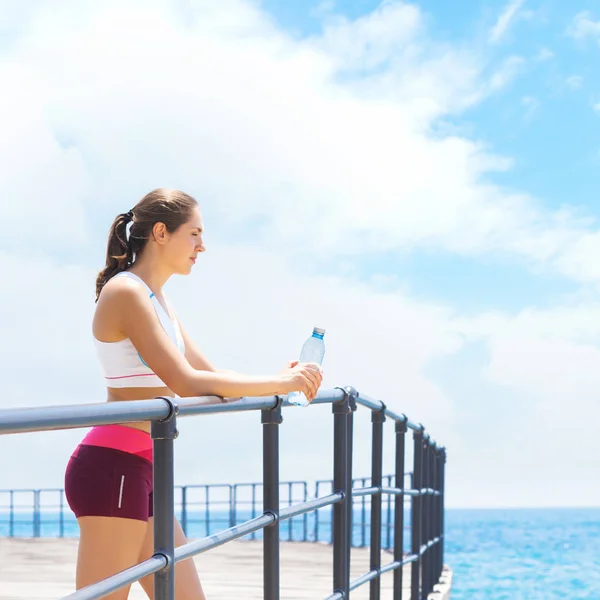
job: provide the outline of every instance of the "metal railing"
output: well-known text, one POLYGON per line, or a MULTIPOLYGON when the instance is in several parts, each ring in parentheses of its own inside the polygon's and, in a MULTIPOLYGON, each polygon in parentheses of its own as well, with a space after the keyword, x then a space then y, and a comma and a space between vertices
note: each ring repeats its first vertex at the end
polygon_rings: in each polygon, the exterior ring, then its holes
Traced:
MULTIPOLYGON (((225 526, 231 527, 256 516, 262 511, 262 482, 244 482, 240 483, 214 483, 175 485, 175 511, 186 537, 198 537, 210 535, 225 526)), ((21 538, 34 538, 47 537, 54 538, 79 537, 79 528, 75 515, 67 505, 64 488, 23 488, 19 489, 0 489, 0 537, 21 538)), ((329 506, 291 519, 280 530, 280 541, 315 542, 331 543, 331 511, 329 506)), ((280 508, 318 497, 326 490, 327 494, 333 490, 333 479, 315 481, 310 495, 309 481, 280 481, 280 508)), ((351 541, 352 547, 368 547, 370 520, 370 496, 353 496, 353 531, 351 541)), ((382 499, 382 548, 388 550, 393 547, 393 505, 396 498, 392 495, 385 495, 382 499)), ((353 478, 353 489, 370 485, 370 477, 353 478)), ((382 477, 383 486, 392 487, 396 486, 394 475, 387 474, 382 477)), ((254 540, 261 539, 259 530, 241 539, 254 540)), ((405 531, 409 529, 409 519, 405 519, 405 531)), ((412 479, 412 473, 406 473, 405 479, 412 479)), ((410 482, 407 486, 400 484, 396 487, 411 487, 410 482)))
POLYGON ((326 600, 349 599, 351 591, 369 582, 371 599, 380 599, 381 574, 394 571, 394 600, 402 600, 403 566, 411 563, 410 600, 426 599, 442 573, 444 550, 444 471, 446 451, 432 440, 421 425, 391 411, 381 402, 360 394, 353 388, 347 387, 319 392, 312 404, 332 404, 334 437, 332 493, 280 508, 279 455, 279 426, 282 422, 282 407, 289 405, 285 397, 244 398, 227 402, 215 397, 177 398, 162 397, 151 400, 0 410, 0 434, 79 428, 136 421, 150 421, 153 444, 154 555, 143 562, 68 595, 63 600, 95 600, 153 573, 155 600, 174 600, 174 569, 175 563, 263 529, 263 566, 264 599, 279 600, 279 572, 280 522, 332 505, 333 591, 326 600), (263 510, 262 514, 218 532, 176 548, 174 544, 174 474, 173 451, 177 419, 183 416, 260 410, 263 433, 263 510), (355 488, 352 477, 353 416, 358 404, 370 408, 372 417, 372 458, 370 484, 355 488), (350 580, 350 554, 352 538, 353 498, 370 497, 370 570, 354 580, 350 580), (394 497, 393 542, 393 562, 381 565, 382 533, 382 497, 394 497), (383 478, 383 425, 387 417, 395 422, 395 461, 394 486, 383 478), (406 437, 408 429, 412 430, 414 443, 412 481, 410 488, 404 488, 406 437), (404 500, 411 498, 411 552, 404 554, 404 500))

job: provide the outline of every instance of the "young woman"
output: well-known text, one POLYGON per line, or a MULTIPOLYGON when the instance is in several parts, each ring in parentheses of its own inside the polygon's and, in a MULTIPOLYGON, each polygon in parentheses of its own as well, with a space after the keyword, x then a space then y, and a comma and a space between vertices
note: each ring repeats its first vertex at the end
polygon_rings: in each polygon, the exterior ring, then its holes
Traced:
MULTIPOLYGON (((93 322, 93 336, 105 377, 108 401, 137 400, 161 396, 209 396, 233 397, 283 394, 300 389, 312 401, 321 383, 322 375, 319 365, 291 362, 278 375, 254 377, 216 369, 196 346, 179 322, 161 289, 172 274, 189 274, 200 253, 204 252, 202 217, 196 200, 181 191, 158 189, 149 193, 128 212, 117 216, 109 233, 106 266, 98 275, 96 285, 97 306, 93 322)), ((76 580, 77 589, 98 581, 148 558, 153 554, 152 491, 152 444, 147 421, 95 427, 83 438, 70 459, 65 474, 65 493, 80 527, 76 580)), ((204 594, 192 558, 175 565, 176 600, 204 600, 204 594)), ((139 581, 149 597, 153 600, 153 575, 139 581)), ((128 586, 106 597, 111 600, 125 600, 130 592, 128 586)), ((187 543, 178 521, 175 525, 175 546, 187 543)))

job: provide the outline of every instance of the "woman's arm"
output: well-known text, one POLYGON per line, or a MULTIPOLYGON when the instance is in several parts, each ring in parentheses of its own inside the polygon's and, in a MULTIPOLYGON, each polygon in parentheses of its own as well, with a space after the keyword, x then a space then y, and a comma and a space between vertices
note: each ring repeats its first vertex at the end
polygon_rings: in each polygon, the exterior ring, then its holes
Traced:
POLYGON ((195 368, 179 351, 162 327, 151 302, 139 286, 123 278, 118 284, 104 290, 103 302, 112 304, 106 308, 118 315, 118 326, 123 335, 129 338, 143 359, 149 366, 173 392, 182 397, 214 395, 224 397, 263 396, 288 393, 292 391, 303 391, 309 400, 315 397, 322 379, 321 371, 318 365, 304 364, 289 368, 276 375, 254 376, 205 369, 214 368, 198 350, 191 350, 195 364, 204 368, 195 368))

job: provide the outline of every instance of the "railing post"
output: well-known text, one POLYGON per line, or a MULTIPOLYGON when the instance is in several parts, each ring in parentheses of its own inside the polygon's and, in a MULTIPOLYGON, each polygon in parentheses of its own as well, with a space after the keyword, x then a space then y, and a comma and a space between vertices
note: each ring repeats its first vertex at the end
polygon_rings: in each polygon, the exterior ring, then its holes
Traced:
POLYGON ((207 536, 211 534, 210 525, 210 485, 205 485, 205 510, 206 532, 207 536))
MULTIPOLYGON (((429 543, 435 537, 434 530, 434 522, 435 496, 430 493, 428 497, 428 508, 426 516, 427 523, 428 541, 429 543)), ((433 459, 434 455, 434 444, 431 438, 428 442, 428 484, 427 486, 430 490, 434 485, 434 463, 433 459)), ((435 570, 433 556, 434 558, 433 548, 429 548, 428 555, 428 588, 426 593, 429 594, 432 590, 434 583, 434 574, 435 570)))
MULTIPOLYGON (((404 421, 396 421, 395 426, 395 487, 403 490, 405 477, 405 435, 407 431, 407 423, 405 419, 404 421)), ((403 559, 404 535, 404 494, 395 496, 394 535, 394 562, 401 562, 403 559)), ((403 572, 403 566, 394 570, 393 600, 402 600, 403 572)))
POLYGON ((175 586, 174 565, 174 441, 178 435, 176 424, 177 405, 170 398, 162 397, 170 406, 170 414, 164 420, 151 422, 151 435, 153 442, 153 501, 154 523, 154 555, 162 555, 166 557, 167 563, 166 567, 154 575, 154 600, 174 600, 175 586))
POLYGON ((283 420, 281 410, 282 399, 278 397, 277 405, 271 409, 265 409, 261 411, 261 422, 263 426, 263 507, 264 513, 272 513, 275 517, 275 522, 264 529, 263 540, 263 566, 264 600, 279 600, 280 594, 280 558, 279 535, 280 531, 279 520, 279 426, 283 420))
MULTIPOLYGON (((434 510, 435 520, 435 526, 434 535, 436 538, 440 538, 441 530, 441 525, 440 504, 441 498, 438 494, 435 498, 435 506, 434 510)), ((434 488, 438 493, 440 490, 440 482, 441 452, 438 446, 435 452, 435 481, 434 488)), ((439 581, 441 574, 441 568, 440 564, 441 560, 441 538, 435 547, 435 582, 439 581)))
MULTIPOLYGON (((366 547, 366 496, 363 496, 361 502, 361 542, 360 547, 366 547)), ((361 481, 362 486, 365 487, 367 486, 367 478, 363 478, 361 481)))
MULTIPOLYGON (((428 492, 427 497, 426 510, 423 516, 425 523, 425 541, 428 545, 434 536, 432 535, 433 527, 433 505, 434 497, 428 492)), ((425 447, 425 456, 427 460, 426 483, 426 488, 430 490, 433 486, 433 480, 432 476, 433 472, 433 444, 429 437, 425 447)), ((431 560, 433 556, 433 549, 429 548, 425 554, 425 569, 427 586, 423 595, 427 598, 433 586, 433 578, 432 573, 433 561, 431 560)))
POLYGON ((419 430, 414 432, 413 436, 414 442, 414 461, 412 481, 412 485, 413 489, 418 490, 420 494, 412 496, 411 509, 411 534, 412 540, 411 549, 411 553, 417 556, 416 560, 412 563, 411 578, 411 600, 421 600, 420 586, 421 580, 421 557, 420 553, 421 541, 421 504, 422 496, 420 492, 422 485, 422 465, 423 443, 423 427, 419 430))
POLYGON ((444 561, 445 539, 445 466, 447 458, 446 453, 446 448, 441 448, 440 473, 440 533, 441 537, 440 550, 441 557, 440 558, 440 576, 443 569, 444 561))
POLYGON ((60 489, 59 494, 59 537, 64 539, 64 490, 60 489))
MULTIPOLYGON (((387 502, 387 519, 386 524, 387 522, 386 531, 387 539, 385 549, 389 551, 391 547, 391 533, 392 529, 391 524, 391 496, 388 494, 386 498, 387 502)), ((388 475, 388 487, 392 487, 392 477, 388 475)))
MULTIPOLYGON (((420 513, 421 523, 421 537, 420 541, 421 547, 425 546, 427 542, 427 506, 428 496, 424 493, 421 497, 420 513)), ((422 454, 421 488, 424 489, 427 487, 428 468, 428 439, 429 435, 426 432, 423 437, 422 454)), ((421 598, 427 598, 427 551, 425 551, 421 560, 421 598)))
POLYGON ((33 537, 38 538, 40 537, 40 523, 41 519, 40 506, 40 490, 33 490, 34 498, 34 502, 33 525, 33 537))
POLYGON ((357 391, 352 388, 344 388, 344 398, 341 402, 332 404, 332 410, 334 417, 334 460, 333 491, 342 493, 344 498, 333 506, 332 540, 333 544, 333 591, 342 595, 345 600, 349 599, 350 573, 351 515, 352 507, 352 463, 351 459, 352 445, 352 424, 353 412, 356 408, 357 391))
MULTIPOLYGON (((314 542, 318 542, 319 530, 319 512, 317 509, 314 513, 314 527, 313 532, 314 542)), ((315 485, 315 490, 314 497, 317 498, 319 497, 319 492, 320 482, 316 480, 315 485)))
MULTIPOLYGON (((349 404, 350 412, 347 416, 348 424, 346 455, 347 478, 348 484, 348 493, 346 497, 347 502, 346 513, 347 533, 348 531, 346 550, 346 558, 348 585, 349 587, 350 581, 351 547, 353 547, 354 531, 354 512, 353 489, 353 415, 357 408, 358 391, 349 386, 345 388, 349 398, 349 404)), ((347 597, 349 599, 349 590, 347 597)))
MULTIPOLYGON (((381 488, 382 484, 383 454, 383 424, 385 421, 385 404, 380 411, 372 411, 371 415, 372 425, 372 456, 371 479, 371 486, 381 488)), ((381 491, 371 496, 371 519, 370 552, 370 570, 380 571, 381 565, 382 496, 381 491)), ((370 600, 379 600, 381 587, 381 574, 370 581, 370 600)))
POLYGON ((10 490, 9 497, 9 535, 10 539, 14 537, 14 490, 10 490))
MULTIPOLYGON (((293 503, 293 483, 288 481, 288 506, 291 506, 293 503)), ((293 542, 293 517, 288 520, 288 540, 293 542)))
MULTIPOLYGON (((427 521, 427 537, 429 542, 435 538, 435 503, 436 497, 430 493, 428 497, 428 507, 426 519, 427 521)), ((426 595, 431 592, 434 584, 435 574, 435 548, 431 547, 427 552, 428 556, 427 560, 428 584, 426 595)), ((427 487, 430 489, 434 488, 434 470, 435 466, 434 459, 434 454, 435 448, 431 440, 428 444, 428 482, 427 487)))
MULTIPOLYGON (((432 494, 430 508, 430 518, 431 522, 430 531, 430 536, 433 541, 438 535, 437 531, 438 529, 437 518, 438 514, 437 507, 438 497, 432 494)), ((440 578, 437 572, 437 554, 438 546, 437 544, 431 549, 430 568, 430 591, 432 591, 434 586, 440 578)), ((435 491, 437 488, 437 448, 434 444, 431 449, 430 462, 430 486, 435 491)))
POLYGON ((188 535, 187 520, 187 486, 183 485, 181 489, 181 502, 182 506, 181 521, 181 525, 184 535, 186 536, 188 535))
POLYGON ((229 528, 233 527, 235 524, 234 510, 235 500, 235 484, 231 485, 230 483, 229 488, 229 528))
MULTIPOLYGON (((308 513, 305 513, 303 523, 303 541, 306 542, 308 541, 308 513)), ((305 503, 308 499, 308 492, 307 483, 306 480, 303 484, 303 500, 305 503)))
MULTIPOLYGON (((256 483, 252 483, 251 492, 252 499, 251 502, 252 509, 251 510, 251 518, 255 518, 256 516, 256 483)), ((256 532, 252 532, 251 536, 251 540, 255 540, 256 538, 256 532)))

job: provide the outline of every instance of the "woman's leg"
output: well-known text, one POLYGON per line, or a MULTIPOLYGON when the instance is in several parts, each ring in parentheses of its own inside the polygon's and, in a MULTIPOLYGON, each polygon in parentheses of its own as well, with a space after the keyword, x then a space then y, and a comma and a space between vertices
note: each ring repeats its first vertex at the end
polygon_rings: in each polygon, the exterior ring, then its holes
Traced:
MULTIPOLYGON (((76 588, 78 589, 99 581, 117 573, 138 563, 140 554, 148 529, 148 523, 142 520, 116 517, 84 516, 78 519, 80 530, 76 576, 76 588)), ((106 600, 126 600, 131 586, 126 586, 103 598, 106 600)))
MULTIPOLYGON (((176 564, 175 569, 175 596, 176 600, 205 600, 205 596, 203 592, 197 570, 192 557, 176 564)), ((149 558, 153 555, 154 551, 153 530, 153 517, 149 518, 147 533, 143 543, 142 549, 137 561, 140 562, 149 558)), ((150 575, 139 581, 150 600, 154 600, 154 576, 150 575)), ((179 547, 188 542, 177 519, 175 519, 174 528, 174 537, 175 547, 179 547)))
MULTIPOLYGON (((137 564, 148 529, 148 519, 150 512, 149 495, 152 488, 152 463, 143 457, 109 447, 80 444, 70 458, 65 474, 65 494, 70 507, 77 517, 80 530, 76 577, 77 590, 99 581, 137 564)), ((128 596, 130 585, 105 597, 111 600, 125 600, 128 596)))

